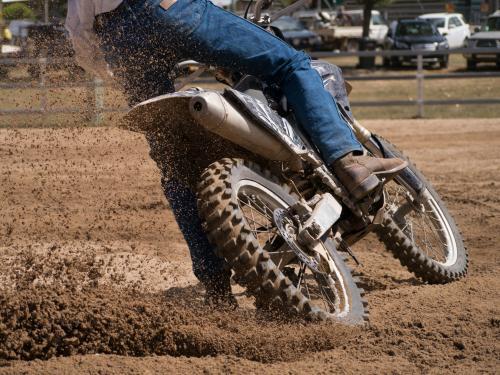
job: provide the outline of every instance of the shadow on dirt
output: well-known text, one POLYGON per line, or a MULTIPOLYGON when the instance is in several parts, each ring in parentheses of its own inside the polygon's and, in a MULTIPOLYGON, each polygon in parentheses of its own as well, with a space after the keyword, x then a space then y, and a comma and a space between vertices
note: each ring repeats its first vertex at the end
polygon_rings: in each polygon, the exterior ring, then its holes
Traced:
POLYGON ((401 287, 402 286, 417 286, 425 284, 420 280, 414 277, 402 279, 392 276, 386 276, 382 279, 376 279, 372 277, 361 274, 360 273, 358 285, 366 291, 370 292, 382 290, 388 290, 401 287))

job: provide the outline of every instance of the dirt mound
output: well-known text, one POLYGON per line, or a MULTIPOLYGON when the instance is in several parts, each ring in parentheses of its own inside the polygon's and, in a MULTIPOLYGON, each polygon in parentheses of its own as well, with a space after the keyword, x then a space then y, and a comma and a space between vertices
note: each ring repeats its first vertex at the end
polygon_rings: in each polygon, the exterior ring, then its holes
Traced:
POLYGON ((263 362, 293 359, 304 353, 332 349, 341 331, 345 333, 348 328, 333 329, 324 325, 301 322, 283 322, 272 316, 258 316, 249 306, 233 311, 210 310, 203 304, 203 289, 172 277, 172 265, 147 256, 132 254, 88 244, 78 247, 66 245, 39 245, 11 248, 1 256, 0 337, 0 359, 9 360, 16 359, 29 360, 81 354, 115 354, 131 356, 162 355, 199 357, 226 354, 263 362), (287 330, 297 330, 296 335, 290 336, 287 330), (161 285, 160 281, 169 284, 170 288, 161 285))
MULTIPOLYGON (((29 360, 81 354, 115 354, 132 356, 161 355, 200 357, 210 355, 228 354, 259 361, 290 360, 303 353, 332 349, 340 332, 319 324, 300 322, 288 323, 268 315, 259 317, 244 298, 239 299, 248 306, 234 311, 209 310, 204 304, 202 288, 193 285, 183 287, 170 276, 162 278, 176 287, 154 293, 160 286, 150 287, 159 277, 167 273, 169 263, 156 261, 152 258, 116 252, 106 255, 100 254, 101 248, 87 244, 83 247, 48 245, 17 248, 15 253, 8 256, 3 255, 0 306, 0 359, 16 359, 29 360), (298 330, 295 336, 286 333, 286 328, 298 330), (308 323, 307 330, 299 328, 308 323)), ((340 333, 349 329, 341 327, 340 333)))
POLYGON ((190 289, 173 291, 167 294, 146 295, 102 287, 72 290, 50 287, 35 287, 2 294, 0 298, 0 358, 28 360, 80 354, 115 354, 132 356, 161 355, 202 357, 228 354, 263 362, 295 359, 305 353, 332 349, 343 333, 350 328, 333 329, 322 324, 293 323, 261 321, 250 311, 208 311, 198 297, 199 293, 190 289), (291 336, 287 333, 296 329, 296 334, 291 336))

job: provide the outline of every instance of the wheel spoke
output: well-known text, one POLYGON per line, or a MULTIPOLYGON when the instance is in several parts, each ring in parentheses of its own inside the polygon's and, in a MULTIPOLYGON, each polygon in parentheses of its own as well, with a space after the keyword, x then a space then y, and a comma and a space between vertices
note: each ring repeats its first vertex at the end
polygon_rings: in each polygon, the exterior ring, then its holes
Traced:
MULTIPOLYGON (((332 310, 332 307, 335 308, 335 304, 334 301, 332 301, 328 295, 328 294, 324 287, 320 285, 320 289, 323 300, 324 300, 325 306, 328 310, 332 310)), ((323 278, 324 282, 326 283, 327 280, 324 280, 327 278, 323 275, 322 275, 317 276, 323 278)))
POLYGON ((269 252, 271 259, 277 266, 280 270, 282 269, 292 261, 296 256, 294 252, 288 248, 286 244, 276 251, 269 252))
POLYGON ((300 263, 301 265, 298 277, 297 288, 300 290, 301 283, 306 269, 306 265, 302 263, 300 263))

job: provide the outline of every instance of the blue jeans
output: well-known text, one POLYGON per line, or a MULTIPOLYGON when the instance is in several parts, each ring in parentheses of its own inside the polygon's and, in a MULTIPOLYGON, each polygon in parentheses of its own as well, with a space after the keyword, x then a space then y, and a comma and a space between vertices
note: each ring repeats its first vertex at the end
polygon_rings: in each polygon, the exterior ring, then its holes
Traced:
MULTIPOLYGON (((183 60, 191 59, 207 64, 255 76, 269 83, 279 84, 299 123, 319 150, 326 162, 330 163, 348 153, 363 150, 350 128, 341 117, 333 97, 324 89, 321 77, 310 65, 310 58, 304 53, 295 50, 279 39, 254 24, 215 6, 207 0, 179 0, 167 10, 160 7, 161 0, 126 0, 114 11, 100 16, 95 25, 108 62, 116 75, 122 82, 131 104, 173 91, 170 73, 174 65, 183 60)), ((207 241, 200 242, 202 227, 193 221, 194 226, 188 229, 181 227, 190 249, 195 271, 202 268, 203 275, 197 274, 199 278, 222 272, 222 264, 215 256, 207 241), (201 255, 201 262, 210 266, 196 267, 201 255)), ((184 219, 182 207, 192 207, 194 197, 188 194, 177 194, 169 183, 164 183, 165 193, 180 224, 184 219), (171 203, 177 199, 183 203, 171 203)), ((194 220, 195 213, 188 209, 186 214, 194 220)))

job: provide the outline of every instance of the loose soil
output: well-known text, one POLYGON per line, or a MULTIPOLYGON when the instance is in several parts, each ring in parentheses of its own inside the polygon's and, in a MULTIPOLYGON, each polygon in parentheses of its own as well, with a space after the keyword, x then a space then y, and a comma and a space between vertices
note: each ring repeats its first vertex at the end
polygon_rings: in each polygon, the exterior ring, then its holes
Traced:
POLYGON ((497 247, 500 237, 500 120, 369 121, 366 125, 407 151, 424 173, 432 180, 458 222, 472 257, 469 278, 449 285, 424 285, 403 269, 372 236, 354 248, 364 266, 357 267, 367 293, 371 314, 370 328, 345 327, 336 324, 289 321, 256 314, 249 301, 239 295, 241 307, 234 311, 212 311, 203 305, 203 291, 192 274, 188 252, 160 188, 158 171, 148 156, 148 146, 141 135, 111 128, 84 128, 0 130, 0 374, 35 373, 239 373, 243 372, 268 373, 494 373, 499 370, 500 303, 500 262, 497 247))

